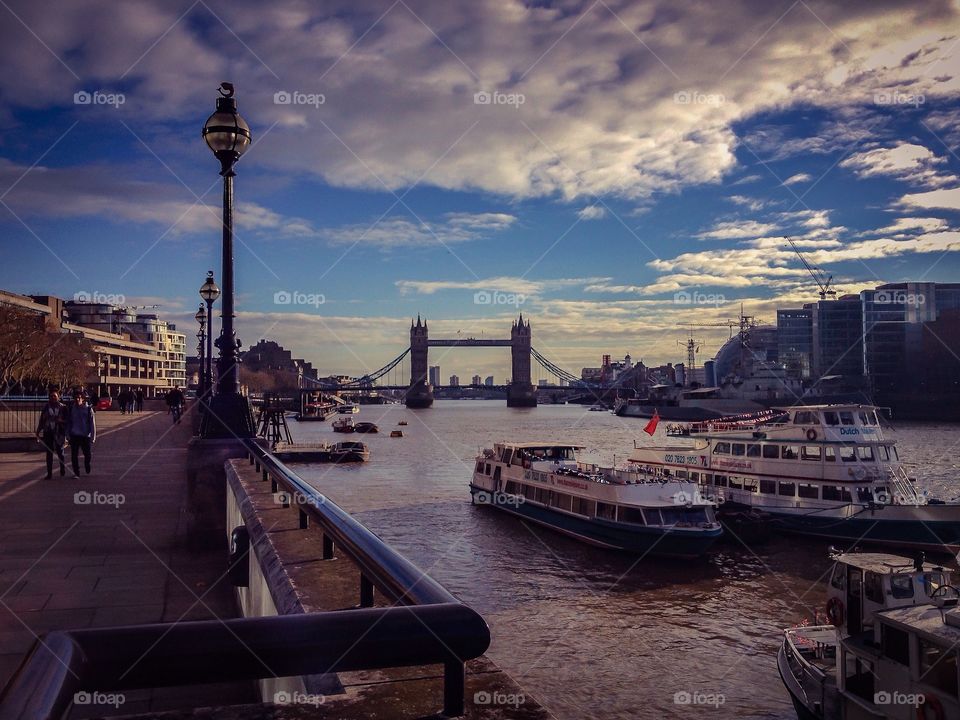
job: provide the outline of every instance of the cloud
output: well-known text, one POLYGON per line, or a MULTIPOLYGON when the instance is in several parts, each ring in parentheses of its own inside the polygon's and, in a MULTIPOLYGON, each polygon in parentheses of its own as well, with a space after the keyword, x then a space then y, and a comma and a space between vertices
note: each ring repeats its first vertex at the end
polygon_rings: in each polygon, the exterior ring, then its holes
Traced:
POLYGON ((722 240, 755 237, 766 235, 777 231, 780 227, 776 224, 760 222, 753 220, 729 221, 717 223, 711 230, 700 233, 696 236, 701 239, 718 239, 722 240))
POLYGON ((921 208, 925 209, 938 208, 953 210, 960 210, 960 187, 948 189, 939 189, 924 193, 908 194, 901 197, 898 204, 905 207, 921 208))
POLYGON ((448 213, 438 222, 429 222, 401 216, 389 217, 369 225, 357 224, 322 230, 320 234, 334 244, 364 244, 387 249, 402 247, 432 246, 457 244, 477 240, 491 233, 503 231, 516 222, 516 216, 502 213, 448 213))
POLYGON ((782 184, 785 186, 789 186, 795 184, 802 183, 806 183, 813 179, 809 173, 798 173, 791 176, 784 180, 782 184))
POLYGON ((583 208, 576 213, 581 220, 592 220, 601 219, 605 217, 607 213, 605 207, 598 205, 592 205, 583 208))
POLYGON ((939 167, 945 164, 944 158, 937 157, 926 147, 909 143, 901 143, 891 148, 877 148, 851 155, 840 163, 840 167, 852 169, 858 178, 883 177, 893 177, 917 185, 928 187, 937 187, 956 182, 956 177, 942 172, 939 167))
POLYGON ((400 280, 395 283, 401 294, 414 293, 424 295, 432 295, 440 291, 453 290, 480 290, 522 294, 529 297, 538 296, 548 291, 564 288, 584 286, 600 282, 608 282, 610 278, 595 277, 577 278, 531 279, 524 277, 501 276, 467 281, 443 280, 400 280))

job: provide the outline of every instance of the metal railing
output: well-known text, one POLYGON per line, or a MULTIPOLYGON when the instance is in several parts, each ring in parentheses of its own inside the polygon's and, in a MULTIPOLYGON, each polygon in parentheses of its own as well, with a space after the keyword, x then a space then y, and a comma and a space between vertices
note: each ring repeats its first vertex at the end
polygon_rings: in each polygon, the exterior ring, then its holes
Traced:
POLYGON ((483 655, 491 641, 484 619, 334 503, 322 495, 252 440, 244 442, 250 462, 275 493, 282 489, 297 496, 301 529, 309 528, 311 518, 323 532, 323 559, 332 559, 336 545, 359 569, 359 609, 262 617, 51 632, 36 644, 0 696, 0 718, 61 718, 77 693, 184 685, 433 664, 444 665, 443 714, 456 717, 464 713, 465 662, 483 655), (394 603, 388 607, 373 608, 375 587, 394 603))
POLYGON ((5 396, 0 398, 0 437, 31 436, 35 433, 41 410, 47 402, 47 396, 5 396))

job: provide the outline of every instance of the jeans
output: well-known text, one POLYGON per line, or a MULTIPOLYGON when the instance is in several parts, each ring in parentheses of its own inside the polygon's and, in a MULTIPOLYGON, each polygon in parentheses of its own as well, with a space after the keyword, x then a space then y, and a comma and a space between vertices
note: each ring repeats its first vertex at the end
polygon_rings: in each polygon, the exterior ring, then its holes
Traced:
POLYGON ((182 411, 182 405, 172 405, 171 410, 173 417, 173 422, 175 423, 179 422, 181 417, 182 411))
POLYGON ((46 452, 46 457, 47 477, 52 476, 53 468, 53 458, 55 453, 59 461, 60 471, 61 475, 65 474, 65 461, 63 447, 63 436, 53 431, 45 430, 42 436, 42 444, 46 452))
POLYGON ((91 443, 89 437, 70 435, 71 457, 73 473, 79 475, 79 453, 82 449, 84 457, 84 465, 87 475, 91 470, 91 443))

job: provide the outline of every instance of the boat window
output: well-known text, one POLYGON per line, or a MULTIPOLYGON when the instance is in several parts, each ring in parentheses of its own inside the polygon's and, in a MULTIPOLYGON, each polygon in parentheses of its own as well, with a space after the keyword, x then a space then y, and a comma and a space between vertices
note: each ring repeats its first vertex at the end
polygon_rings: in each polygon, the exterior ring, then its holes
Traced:
POLYGON ((676 473, 677 478, 682 479, 687 479, 688 474, 686 470, 677 470, 676 473))
POLYGON ((527 485, 523 485, 523 494, 526 499, 535 500, 536 493, 537 489, 535 486, 527 485))
POLYGON ((842 425, 854 425, 855 423, 853 413, 848 411, 841 411, 839 414, 842 425))
POLYGON ((517 494, 518 490, 518 484, 514 481, 507 481, 505 488, 505 492, 508 494, 517 494))
POLYGON ((887 447, 880 444, 877 448, 880 460, 885 461, 889 461, 889 455, 887 447))
POLYGON ((728 478, 729 487, 735 489, 742 489, 743 486, 741 478, 732 476, 728 478))
POLYGON ((616 505, 600 502, 597 503, 596 517, 611 520, 615 520, 616 514, 616 505))
POLYGON ((696 472, 690 472, 689 474, 689 478, 692 482, 696 482, 698 483, 700 479, 700 473, 696 472))
POLYGON ((808 411, 800 411, 795 414, 794 420, 794 424, 809 424, 814 421, 811 419, 812 413, 808 411))
POLYGON ((486 463, 485 470, 485 474, 489 476, 491 473, 491 465, 488 463, 486 463))
POLYGON ((595 501, 583 498, 575 497, 574 496, 572 504, 572 511, 578 514, 591 517, 595 514, 596 506, 595 501))
POLYGON ((551 491, 543 488, 536 488, 535 500, 542 504, 549 505, 551 501, 551 491))
POLYGON ((871 446, 858 446, 857 448, 859 457, 861 461, 873 461, 874 457, 873 450, 871 446))
POLYGON ((796 491, 795 483, 791 482, 779 482, 779 492, 778 494, 782 496, 795 497, 796 491))
POLYGON ((757 444, 748 444, 746 453, 747 457, 761 457, 761 445, 757 444))
POLYGON ((551 505, 563 510, 570 511, 571 509, 571 496, 563 493, 553 492, 551 505))
POLYGON ((924 573, 921 579, 922 588, 927 596, 931 596, 933 592, 940 588, 946 582, 943 574, 939 572, 927 572, 929 573, 924 573))
POLYGON ((858 502, 865 503, 871 502, 873 499, 872 490, 868 487, 857 487, 858 502))
POLYGON ((920 682, 927 684, 955 698, 958 693, 958 655, 956 650, 945 648, 924 638, 920 638, 919 643, 920 669, 920 682))
POLYGON ((846 566, 840 563, 836 563, 834 567, 833 574, 830 582, 831 586, 842 591, 845 589, 846 570, 846 566))
POLYGON ((896 447, 892 445, 890 447, 889 445, 889 450, 891 457, 894 461, 899 461, 898 453, 896 447))
POLYGON ((843 462, 854 462, 856 459, 856 455, 854 447, 850 446, 840 446, 839 451, 840 457, 843 462))
POLYGON ((901 664, 909 667, 910 662, 909 657, 909 636, 907 632, 894 628, 885 623, 881 625, 881 646, 883 655, 901 664))
POLYGON ((715 444, 713 452, 715 454, 730 454, 730 442, 719 442, 715 444))
POLYGON ((865 426, 869 424, 867 414, 862 411, 858 411, 858 415, 860 422, 860 424, 865 426))
POLYGON ((743 478, 743 489, 752 492, 758 492, 758 486, 756 478, 743 478))
POLYGON ((761 479, 759 483, 760 493, 765 494, 776 494, 776 481, 772 480, 765 480, 761 479))
POLYGON ((806 483, 798 483, 798 494, 800 498, 815 499, 819 498, 819 490, 817 485, 806 483))
POLYGON ((884 600, 883 593, 883 586, 881 576, 874 572, 866 571, 864 578, 864 589, 865 597, 869 600, 876 603, 883 604, 884 600))
POLYGON ((721 487, 727 487, 727 480, 726 476, 716 475, 714 482, 715 485, 721 487))
POLYGON ((836 426, 840 424, 839 417, 837 413, 833 411, 826 411, 822 413, 824 424, 830 426, 836 426))
POLYGON ((839 486, 834 486, 826 485, 822 487, 822 500, 839 501, 841 500, 841 492, 842 488, 839 486))
POLYGON ((478 461, 476 464, 475 472, 480 473, 484 472, 483 471, 483 462, 478 461))
POLYGON ((784 445, 781 449, 781 455, 782 459, 797 459, 799 456, 799 446, 795 445, 784 445))
POLYGON ((769 459, 777 459, 779 456, 779 446, 772 444, 762 445, 762 453, 764 458, 769 459))
POLYGON ((896 599, 912 599, 914 595, 913 581, 910 575, 893 575, 891 578, 891 594, 896 599))
POLYGON ((645 524, 643 513, 640 509, 628 507, 619 506, 618 510, 619 514, 619 521, 621 522, 641 525, 645 524))
POLYGON ((875 411, 871 411, 867 413, 868 423, 869 425, 874 426, 879 425, 878 420, 875 411))
MULTIPOLYGON (((514 454, 514 450, 505 450, 504 457, 504 464, 510 465, 513 459, 514 454)), ((519 463, 519 452, 518 454, 518 465, 519 463)))
POLYGON ((827 462, 835 462, 836 458, 836 451, 834 447, 830 446, 826 446, 824 449, 824 460, 827 462))
POLYGON ((735 456, 741 456, 745 455, 745 445, 741 443, 733 443, 732 446, 732 450, 731 454, 735 456))
POLYGON ((663 523, 659 509, 652 509, 648 508, 643 511, 647 525, 662 525, 663 523))
POLYGON ((802 451, 802 459, 807 460, 820 461, 821 457, 821 450, 820 446, 803 446, 802 451))

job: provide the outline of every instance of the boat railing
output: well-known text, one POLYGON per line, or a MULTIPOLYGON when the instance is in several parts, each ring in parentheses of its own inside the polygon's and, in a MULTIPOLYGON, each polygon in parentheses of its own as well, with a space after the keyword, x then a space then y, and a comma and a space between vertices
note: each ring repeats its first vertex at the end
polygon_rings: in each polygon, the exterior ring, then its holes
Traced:
POLYGON ((901 465, 894 465, 889 470, 889 480, 895 492, 895 497, 899 500, 898 504, 917 505, 925 504, 925 500, 913 482, 910 479, 901 465))
MULTIPOLYGON (((826 699, 825 695, 826 673, 808 660, 797 645, 798 634, 802 631, 816 631, 829 629, 833 631, 833 626, 816 626, 797 629, 789 629, 784 631, 785 639, 785 650, 790 668, 795 674, 795 678, 806 698, 808 707, 817 703, 822 708, 826 699)), ((805 640, 811 644, 812 651, 816 654, 822 653, 827 647, 813 639, 805 640)))

